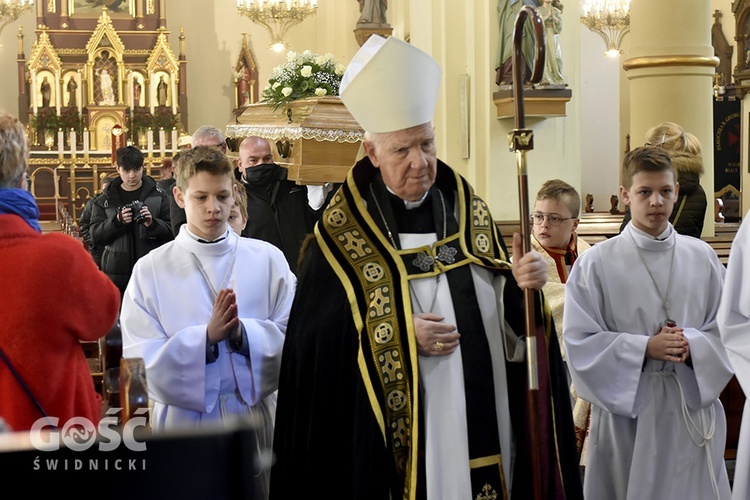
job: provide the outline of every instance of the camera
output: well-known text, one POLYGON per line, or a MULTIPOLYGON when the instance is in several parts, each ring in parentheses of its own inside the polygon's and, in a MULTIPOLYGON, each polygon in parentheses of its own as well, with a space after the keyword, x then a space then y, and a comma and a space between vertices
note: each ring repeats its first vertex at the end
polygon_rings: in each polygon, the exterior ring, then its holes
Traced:
POLYGON ((133 221, 139 224, 145 224, 147 218, 140 212, 143 205, 140 200, 134 200, 129 203, 125 204, 122 209, 130 208, 133 219, 133 221))

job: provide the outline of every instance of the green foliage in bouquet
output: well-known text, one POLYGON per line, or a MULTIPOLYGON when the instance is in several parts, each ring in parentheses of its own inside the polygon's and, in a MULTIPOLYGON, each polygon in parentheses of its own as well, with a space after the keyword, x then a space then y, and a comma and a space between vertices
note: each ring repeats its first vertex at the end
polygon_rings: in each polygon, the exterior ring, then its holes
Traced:
POLYGON ((276 109, 289 102, 310 97, 338 96, 341 79, 346 68, 341 64, 337 62, 332 54, 319 55, 307 50, 300 54, 290 51, 287 55, 287 62, 274 68, 268 83, 262 93, 262 101, 276 109))

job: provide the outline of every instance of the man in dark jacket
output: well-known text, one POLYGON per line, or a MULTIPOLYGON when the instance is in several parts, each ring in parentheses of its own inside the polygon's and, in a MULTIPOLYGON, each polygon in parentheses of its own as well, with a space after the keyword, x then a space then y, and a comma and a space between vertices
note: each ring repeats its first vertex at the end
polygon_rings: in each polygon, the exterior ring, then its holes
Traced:
POLYGON ((156 181, 150 177, 143 175, 144 158, 141 152, 132 145, 117 150, 117 171, 119 175, 95 201, 93 205, 89 230, 93 243, 104 247, 101 263, 101 268, 112 280, 124 295, 135 262, 150 251, 173 238, 170 222, 169 209, 169 200, 165 192, 157 186, 156 181))
POLYGON ((236 177, 246 188, 248 204, 248 222, 242 234, 248 237, 264 240, 274 245, 283 251, 291 269, 296 275, 297 263, 302 243, 306 235, 312 233, 315 225, 330 197, 331 187, 327 185, 319 188, 320 192, 311 191, 310 187, 298 184, 287 178, 287 169, 274 163, 270 145, 266 139, 251 135, 243 140, 239 148, 238 168, 235 172, 236 177), (316 193, 318 197, 313 197, 308 193, 316 193))
MULTIPOLYGON (((87 249, 92 256, 98 267, 101 269, 101 259, 104 248, 93 243, 93 241, 89 232, 89 228, 93 206, 97 197, 102 196, 101 192, 87 201, 80 217, 78 226, 80 233, 87 245, 87 249)), ((117 174, 106 174, 108 175, 101 180, 101 188, 102 192, 106 190, 107 187, 112 180, 119 177, 117 174)))

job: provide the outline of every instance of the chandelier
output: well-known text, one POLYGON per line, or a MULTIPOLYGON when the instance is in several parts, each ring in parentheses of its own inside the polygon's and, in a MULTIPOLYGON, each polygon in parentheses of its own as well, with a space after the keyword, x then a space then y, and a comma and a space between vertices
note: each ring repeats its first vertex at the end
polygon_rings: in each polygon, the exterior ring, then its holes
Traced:
POLYGON ((615 57, 622 53, 621 44, 625 36, 630 30, 630 0, 582 0, 582 11, 581 22, 593 32, 599 35, 604 41, 606 47, 605 54, 610 57, 615 57))
POLYGON ((238 11, 249 18, 254 22, 265 27, 270 37, 271 41, 269 48, 279 53, 288 47, 284 39, 289 28, 301 22, 310 15, 315 13, 317 9, 317 0, 237 0, 238 11))
POLYGON ((0 33, 10 23, 16 21, 25 11, 33 9, 33 0, 0 0, 0 33))

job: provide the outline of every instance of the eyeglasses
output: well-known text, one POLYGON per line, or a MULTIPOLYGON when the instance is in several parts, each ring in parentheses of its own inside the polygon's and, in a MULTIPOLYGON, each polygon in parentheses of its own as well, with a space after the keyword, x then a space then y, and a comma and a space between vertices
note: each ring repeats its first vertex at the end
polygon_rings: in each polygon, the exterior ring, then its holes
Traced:
POLYGON ((530 214, 530 220, 534 225, 538 225, 542 224, 546 216, 548 221, 551 226, 560 226, 562 222, 566 220, 577 219, 577 217, 571 217, 565 218, 558 214, 552 213, 534 212, 530 214))

